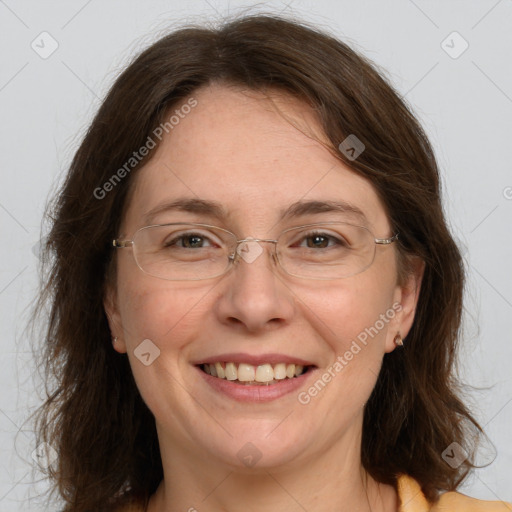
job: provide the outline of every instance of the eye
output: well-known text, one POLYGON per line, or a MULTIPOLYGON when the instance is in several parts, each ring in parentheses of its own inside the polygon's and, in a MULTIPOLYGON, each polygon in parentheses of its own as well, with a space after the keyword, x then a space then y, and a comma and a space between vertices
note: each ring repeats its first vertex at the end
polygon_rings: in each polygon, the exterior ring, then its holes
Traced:
POLYGON ((339 238, 335 236, 322 232, 313 232, 302 236, 301 240, 306 242, 306 248, 314 248, 321 249, 330 247, 335 246, 347 246, 346 242, 343 238, 339 238))
POLYGON ((205 243, 212 245, 210 239, 202 234, 198 233, 193 233, 191 232, 178 235, 164 242, 164 247, 167 248, 172 247, 176 247, 190 249, 196 249, 205 247, 205 243))

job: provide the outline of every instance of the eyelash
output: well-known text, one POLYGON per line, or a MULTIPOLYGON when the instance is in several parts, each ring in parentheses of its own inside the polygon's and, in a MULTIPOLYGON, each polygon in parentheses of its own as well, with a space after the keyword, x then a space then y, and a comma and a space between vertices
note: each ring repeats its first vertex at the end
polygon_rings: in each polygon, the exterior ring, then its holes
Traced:
MULTIPOLYGON (((326 233, 324 232, 316 231, 314 232, 306 233, 300 240, 300 242, 304 242, 308 239, 315 237, 321 237, 333 241, 338 245, 347 245, 345 241, 341 238, 326 233)), ((164 243, 164 247, 178 246, 177 241, 182 241, 187 238, 197 237, 205 240, 212 241, 209 237, 200 233, 194 232, 188 232, 175 237, 169 241, 164 243)), ((184 248, 182 245, 180 247, 184 248)))

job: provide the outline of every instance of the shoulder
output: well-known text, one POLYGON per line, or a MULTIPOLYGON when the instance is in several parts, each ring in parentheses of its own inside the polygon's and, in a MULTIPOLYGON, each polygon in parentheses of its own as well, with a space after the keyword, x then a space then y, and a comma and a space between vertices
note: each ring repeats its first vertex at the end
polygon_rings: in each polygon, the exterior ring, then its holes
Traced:
POLYGON ((457 492, 447 492, 441 495, 438 501, 434 505, 428 502, 422 492, 419 483, 411 477, 407 475, 401 475, 398 480, 398 491, 400 503, 400 512, 512 512, 512 504, 499 501, 485 501, 472 498, 457 492))
POLYGON ((486 501, 473 498, 470 497, 458 492, 448 492, 443 494, 442 494, 438 502, 431 508, 432 512, 450 512, 454 511, 469 512, 512 512, 512 504, 500 501, 486 501))

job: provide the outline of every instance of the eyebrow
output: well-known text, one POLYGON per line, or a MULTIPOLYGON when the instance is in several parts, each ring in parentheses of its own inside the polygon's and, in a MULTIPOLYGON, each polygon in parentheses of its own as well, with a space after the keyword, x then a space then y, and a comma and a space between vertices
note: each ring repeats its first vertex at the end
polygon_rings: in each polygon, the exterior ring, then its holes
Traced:
MULTIPOLYGON (((305 216, 324 213, 338 213, 349 214, 366 224, 368 223, 367 218, 361 209, 354 205, 346 201, 318 200, 310 200, 306 201, 298 201, 279 211, 279 220, 282 221, 305 216)), ((143 215, 143 220, 147 225, 153 223, 155 217, 161 213, 173 211, 179 211, 201 215, 220 220, 224 220, 229 217, 228 213, 222 204, 215 201, 185 197, 158 205, 144 214, 143 215)))

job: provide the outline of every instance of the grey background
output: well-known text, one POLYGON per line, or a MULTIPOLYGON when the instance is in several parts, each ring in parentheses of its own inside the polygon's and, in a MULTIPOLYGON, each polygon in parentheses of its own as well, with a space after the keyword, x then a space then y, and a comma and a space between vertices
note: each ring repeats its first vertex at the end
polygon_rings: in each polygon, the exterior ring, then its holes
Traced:
MULTIPOLYGON (((512 258, 511 226, 512 214, 511 130, 512 110, 512 0, 447 1, 405 0, 382 1, 290 1, 262 2, 250 11, 289 12, 328 29, 376 62, 414 108, 435 147, 443 175, 444 202, 450 225, 465 254, 469 277, 466 299, 465 335, 460 370, 466 383, 483 390, 468 390, 472 405, 489 438, 481 453, 481 461, 494 463, 474 473, 461 490, 467 494, 484 499, 512 501, 512 380, 511 376, 512 258), (466 40, 470 47, 458 57, 466 40)), ((175 0, 149 2, 112 0, 30 1, 0 0, 0 237, 0 309, 2 332, 0 346, 0 512, 44 509, 36 495, 47 487, 30 456, 35 447, 28 416, 39 402, 41 383, 32 361, 28 333, 24 330, 29 306, 38 286, 36 245, 40 237, 40 220, 47 197, 60 181, 87 126, 110 84, 132 55, 184 20, 217 20, 223 15, 238 12, 253 2, 194 0, 185 5, 175 0), (43 59, 40 53, 51 49, 52 39, 39 35, 46 30, 59 45, 53 54, 43 59)))

